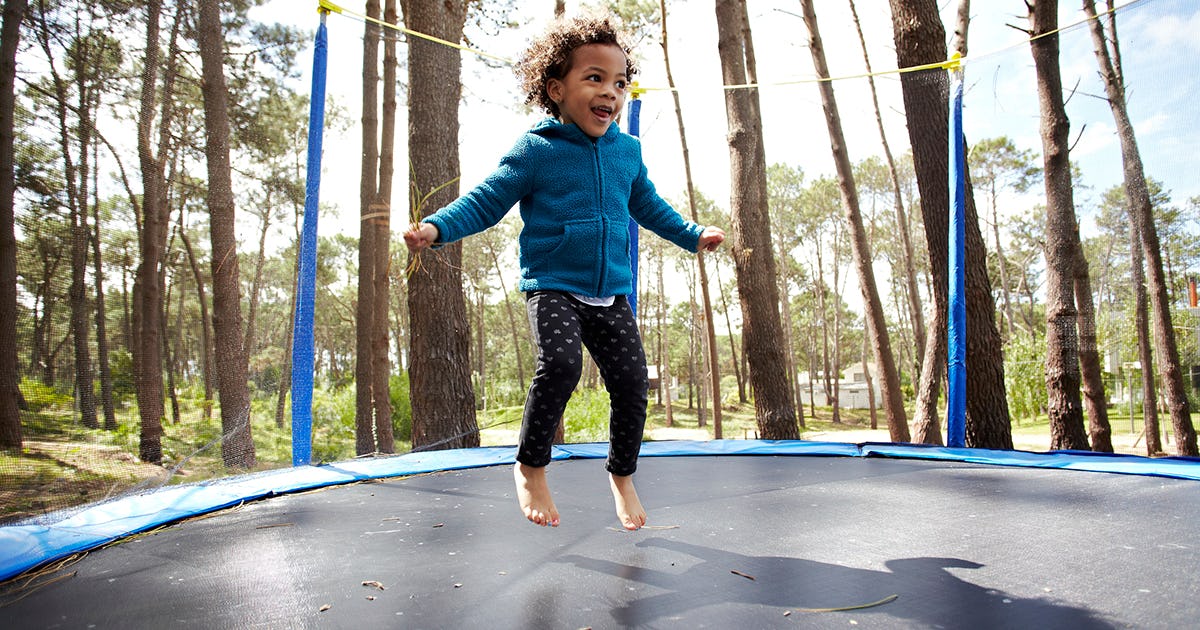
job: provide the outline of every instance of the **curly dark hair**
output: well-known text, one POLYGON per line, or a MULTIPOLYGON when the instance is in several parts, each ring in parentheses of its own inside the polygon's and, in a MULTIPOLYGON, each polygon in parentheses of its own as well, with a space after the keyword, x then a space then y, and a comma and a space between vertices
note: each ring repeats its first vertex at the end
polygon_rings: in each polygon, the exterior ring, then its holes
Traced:
POLYGON ((515 65, 514 69, 525 95, 525 103, 540 107, 553 116, 559 117, 559 109, 547 92, 547 84, 550 79, 560 79, 569 72, 571 54, 575 49, 588 44, 612 44, 622 49, 626 57, 626 76, 630 81, 637 70, 630 48, 625 42, 625 36, 608 16, 590 16, 586 15, 567 19, 560 18, 554 22, 542 36, 532 42, 515 65))

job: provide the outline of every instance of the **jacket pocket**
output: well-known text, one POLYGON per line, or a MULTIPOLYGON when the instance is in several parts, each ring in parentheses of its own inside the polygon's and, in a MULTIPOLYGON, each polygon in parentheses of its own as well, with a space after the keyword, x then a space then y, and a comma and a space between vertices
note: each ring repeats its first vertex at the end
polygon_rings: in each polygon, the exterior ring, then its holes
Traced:
POLYGON ((599 281, 600 270, 603 262, 604 233, 600 219, 583 219, 563 223, 563 232, 557 243, 547 256, 547 267, 549 272, 555 276, 576 286, 581 290, 594 291, 599 281))

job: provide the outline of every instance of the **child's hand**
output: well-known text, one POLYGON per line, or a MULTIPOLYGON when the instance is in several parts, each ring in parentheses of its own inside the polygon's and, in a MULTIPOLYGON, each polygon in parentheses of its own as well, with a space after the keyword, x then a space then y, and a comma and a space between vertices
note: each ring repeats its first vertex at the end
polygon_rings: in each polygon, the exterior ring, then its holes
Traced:
POLYGON ((725 233, 723 229, 713 226, 707 226, 701 234, 699 241, 697 251, 707 251, 711 252, 716 250, 719 245, 725 240, 725 233))
POLYGON ((414 253, 422 249, 427 248, 435 244, 439 236, 439 232, 436 226, 432 224, 423 222, 411 224, 409 228, 404 234, 404 240, 409 250, 414 253))

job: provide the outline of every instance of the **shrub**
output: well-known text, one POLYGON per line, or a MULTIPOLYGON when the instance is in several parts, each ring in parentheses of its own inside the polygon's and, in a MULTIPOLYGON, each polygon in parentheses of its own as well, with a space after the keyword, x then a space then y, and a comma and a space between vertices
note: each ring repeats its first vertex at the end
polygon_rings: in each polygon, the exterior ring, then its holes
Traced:
POLYGON ((392 411, 392 421, 395 441, 412 441, 412 412, 408 374, 401 375, 392 375, 389 380, 389 394, 392 411))
POLYGON ((565 441, 569 443, 608 441, 609 435, 610 401, 607 391, 596 389, 580 389, 573 394, 564 413, 565 421, 565 441))
POLYGON ((27 378, 22 378, 19 388, 30 411, 37 412, 55 407, 68 408, 72 405, 73 400, 72 396, 58 391, 52 387, 41 382, 27 378))

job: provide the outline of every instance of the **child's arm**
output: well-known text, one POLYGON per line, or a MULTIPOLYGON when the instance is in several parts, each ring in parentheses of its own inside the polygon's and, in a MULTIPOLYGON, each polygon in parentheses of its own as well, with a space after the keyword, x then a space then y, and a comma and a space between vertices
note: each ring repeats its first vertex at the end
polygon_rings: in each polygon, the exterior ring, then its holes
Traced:
POLYGON ((423 222, 410 224, 409 228, 404 234, 404 240, 409 250, 414 253, 434 245, 437 241, 439 234, 437 227, 432 224, 423 222))

